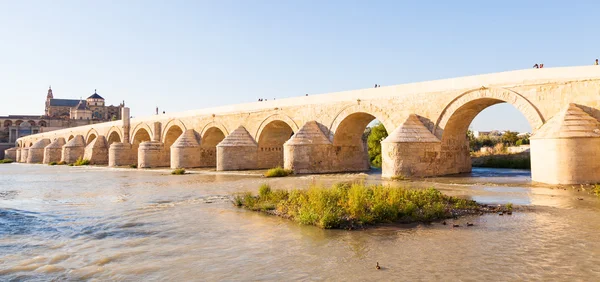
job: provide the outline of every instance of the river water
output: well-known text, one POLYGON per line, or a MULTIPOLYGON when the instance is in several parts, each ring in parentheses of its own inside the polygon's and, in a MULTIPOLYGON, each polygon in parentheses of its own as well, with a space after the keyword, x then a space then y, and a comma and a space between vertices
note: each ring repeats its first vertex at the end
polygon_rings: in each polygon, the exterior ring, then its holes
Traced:
POLYGON ((0 280, 93 280, 180 281, 253 280, 418 281, 543 280, 600 281, 600 200, 578 187, 554 188, 530 184, 530 174, 526 171, 494 169, 475 169, 473 174, 401 183, 417 187, 433 186, 448 194, 470 198, 485 203, 512 203, 531 207, 511 215, 490 214, 454 220, 462 225, 467 221, 476 223, 473 227, 454 228, 442 224, 386 226, 360 231, 326 230, 236 208, 225 198, 234 192, 255 191, 261 183, 268 182, 274 188, 306 187, 311 184, 328 184, 352 179, 375 183, 379 181, 377 174, 344 174, 263 179, 256 173, 217 173, 206 171, 180 176, 171 176, 167 170, 139 170, 18 164, 0 165, 0 280), (383 267, 375 270, 376 261, 383 267))

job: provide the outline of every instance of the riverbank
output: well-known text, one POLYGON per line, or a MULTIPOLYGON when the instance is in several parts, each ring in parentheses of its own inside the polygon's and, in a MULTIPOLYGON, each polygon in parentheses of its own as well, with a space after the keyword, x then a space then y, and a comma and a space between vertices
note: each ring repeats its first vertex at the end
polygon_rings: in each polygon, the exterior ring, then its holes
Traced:
POLYGON ((497 154, 478 156, 471 157, 473 167, 501 168, 520 169, 531 169, 530 152, 523 152, 522 153, 508 154, 497 154))
POLYGON ((507 212, 512 213, 512 203, 504 206, 491 206, 479 204, 474 201, 445 195, 435 188, 419 189, 414 189, 381 185, 367 185, 360 183, 337 183, 328 188, 317 186, 313 186, 303 190, 299 189, 285 190, 280 189, 274 190, 267 184, 263 184, 259 189, 258 195, 253 195, 248 192, 240 195, 236 195, 233 201, 235 206, 282 217, 307 225, 313 225, 326 229, 360 229, 380 223, 425 223, 467 215, 474 215, 493 212, 507 212))

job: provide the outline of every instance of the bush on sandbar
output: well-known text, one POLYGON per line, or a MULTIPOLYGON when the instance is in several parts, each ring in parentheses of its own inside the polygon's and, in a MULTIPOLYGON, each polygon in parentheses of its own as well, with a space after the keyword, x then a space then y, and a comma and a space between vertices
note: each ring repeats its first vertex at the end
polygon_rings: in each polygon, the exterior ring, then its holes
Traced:
POLYGON ((0 159, 0 164, 12 163, 15 162, 11 159, 2 159, 1 161, 0 159))
POLYGON ((182 168, 178 168, 174 170, 170 173, 173 175, 182 175, 186 173, 186 170, 182 168))
POLYGON ((52 161, 54 162, 49 162, 48 165, 53 166, 57 165, 59 163, 52 161))
POLYGON ((79 158, 74 162, 76 163, 73 163, 73 166, 78 166, 89 165, 90 163, 90 161, 86 159, 82 159, 81 157, 79 158))
POLYGON ((479 206, 474 201, 447 196, 433 188, 423 189, 410 189, 378 185, 372 185, 341 183, 328 188, 315 186, 305 190, 271 190, 270 185, 264 184, 259 188, 259 193, 255 196, 248 192, 234 196, 234 205, 256 211, 261 211, 289 218, 302 224, 313 225, 323 228, 341 228, 387 222, 425 222, 452 217, 455 210, 476 210, 479 206))
POLYGON ((275 168, 270 169, 263 175, 266 177, 284 177, 289 175, 293 173, 293 171, 291 170, 285 169, 281 167, 277 167, 275 168))

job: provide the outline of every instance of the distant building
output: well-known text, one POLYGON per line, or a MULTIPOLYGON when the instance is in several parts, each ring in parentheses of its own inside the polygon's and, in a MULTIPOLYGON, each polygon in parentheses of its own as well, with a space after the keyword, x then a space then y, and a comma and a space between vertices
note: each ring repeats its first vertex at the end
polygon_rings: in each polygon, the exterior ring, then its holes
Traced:
POLYGON ((477 138, 484 136, 489 136, 491 133, 491 131, 473 131, 473 135, 476 139, 477 138))
POLYGON ((49 88, 47 94, 45 105, 45 115, 16 115, 0 116, 0 159, 2 159, 4 154, 4 149, 13 147, 17 138, 29 135, 71 127, 79 126, 121 119, 121 108, 124 107, 124 103, 117 106, 106 106, 104 98, 95 92, 85 100, 75 99, 54 99, 52 88, 49 88))
POLYGON ((73 119, 88 119, 100 121, 108 121, 121 119, 120 115, 123 104, 116 106, 106 106, 104 98, 95 92, 85 100, 71 99, 54 99, 52 88, 49 88, 47 94, 45 112, 45 116, 50 118, 73 119))

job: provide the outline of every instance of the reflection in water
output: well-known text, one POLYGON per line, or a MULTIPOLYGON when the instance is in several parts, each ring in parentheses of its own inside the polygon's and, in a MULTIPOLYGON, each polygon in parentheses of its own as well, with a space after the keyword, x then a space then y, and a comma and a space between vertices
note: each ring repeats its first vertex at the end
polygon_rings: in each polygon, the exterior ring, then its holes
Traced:
POLYGON ((307 176, 273 179, 261 179, 257 173, 213 173, 206 170, 193 175, 171 176, 167 171, 145 170, 134 171, 91 167, 53 167, 36 165, 13 164, 0 166, 0 280, 69 280, 88 279, 113 280, 453 280, 599 280, 600 236, 597 231, 600 227, 600 200, 581 191, 531 185, 529 172, 516 170, 475 169, 470 175, 388 183, 421 187, 435 186, 445 193, 493 204, 508 203, 533 205, 535 211, 515 213, 511 216, 488 215, 457 219, 457 223, 474 222, 474 227, 453 228, 439 224, 423 225, 386 225, 362 231, 323 230, 310 226, 302 226, 284 219, 246 211, 232 206, 227 196, 240 191, 254 191, 265 181, 277 188, 303 187, 309 185, 328 185, 341 181, 353 180, 380 183, 378 173, 307 176), (382 271, 374 270, 375 261, 382 265, 382 271))

